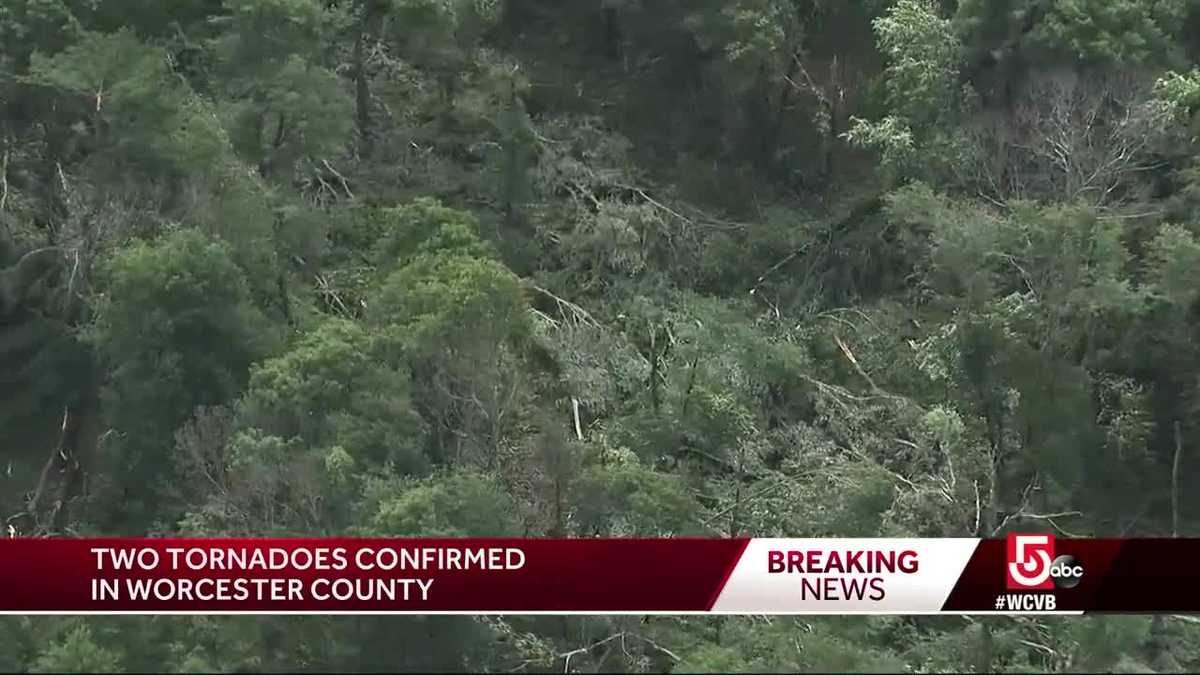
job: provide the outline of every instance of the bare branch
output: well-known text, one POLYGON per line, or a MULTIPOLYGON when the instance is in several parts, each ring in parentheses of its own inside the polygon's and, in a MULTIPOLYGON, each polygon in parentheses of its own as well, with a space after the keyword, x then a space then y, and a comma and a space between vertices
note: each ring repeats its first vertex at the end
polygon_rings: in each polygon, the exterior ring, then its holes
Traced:
POLYGON ((1060 655, 1054 649, 1048 646, 1022 639, 1018 639, 1017 642, 1031 648, 1036 649, 1051 656, 1057 657, 1060 655))
MULTIPOLYGON (((1128 72, 1108 78, 1083 79, 1073 72, 1054 72, 1041 75, 1031 83, 1011 115, 979 129, 982 151, 976 181, 1001 199, 1053 196, 1070 200, 1085 198, 1100 207, 1123 201, 1122 190, 1133 185, 1133 175, 1153 167, 1152 149, 1166 137, 1168 127, 1166 113, 1153 103, 1138 78, 1128 72)), ((980 195, 995 203, 994 198, 978 188, 980 195)))
POLYGON ((339 295, 330 285, 326 277, 320 274, 316 274, 315 277, 320 292, 331 300, 346 317, 353 317, 354 315, 344 303, 339 295))
POLYGON ((0 162, 0 212, 5 209, 9 193, 9 186, 7 177, 10 154, 6 149, 0 162))
POLYGON ((537 292, 542 294, 555 301, 564 315, 572 316, 577 320, 583 323, 597 327, 601 327, 601 324, 588 312, 580 306, 557 295, 548 290, 537 285, 527 282, 528 287, 537 292))
POLYGON ((580 408, 579 399, 572 397, 571 401, 572 403, 572 407, 574 427, 576 434, 577 440, 583 441, 583 437, 580 420, 580 408))
POLYGON ((356 196, 351 191, 347 179, 330 164, 325 158, 321 160, 322 165, 336 177, 339 179, 347 196, 352 199, 356 196))
POLYGON ((980 530, 981 520, 981 496, 978 481, 972 481, 974 491, 975 507, 975 512, 974 525, 972 533, 978 536, 980 530))

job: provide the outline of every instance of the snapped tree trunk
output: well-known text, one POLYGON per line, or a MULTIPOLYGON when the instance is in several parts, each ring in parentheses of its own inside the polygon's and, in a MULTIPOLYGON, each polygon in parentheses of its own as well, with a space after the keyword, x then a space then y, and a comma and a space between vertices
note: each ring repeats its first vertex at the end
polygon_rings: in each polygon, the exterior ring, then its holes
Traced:
POLYGON ((70 501, 81 492, 86 474, 85 466, 94 463, 98 435, 95 402, 95 397, 88 391, 80 404, 65 405, 57 442, 52 448, 39 476, 39 481, 23 513, 9 519, 9 523, 19 534, 59 532, 68 521, 70 501))

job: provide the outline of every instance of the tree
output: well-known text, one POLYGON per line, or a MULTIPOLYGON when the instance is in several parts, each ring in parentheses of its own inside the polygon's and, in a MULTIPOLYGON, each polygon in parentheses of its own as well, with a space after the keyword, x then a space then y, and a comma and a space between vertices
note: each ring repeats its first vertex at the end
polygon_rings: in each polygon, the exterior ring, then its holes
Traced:
POLYGON ((958 86, 958 75, 963 60, 962 45, 949 20, 941 17, 936 3, 924 0, 901 0, 885 15, 875 20, 873 24, 881 50, 889 60, 885 75, 889 115, 874 123, 854 117, 846 136, 850 142, 879 150, 885 165, 896 171, 946 171, 947 164, 952 168, 959 150, 953 131, 966 103, 958 86))
POLYGON ((33 672, 120 672, 120 661, 116 654, 99 646, 93 641, 91 632, 87 624, 79 624, 64 637, 62 641, 50 647, 37 658, 33 665, 33 672))
POLYGON ((523 393, 520 361, 530 331, 529 316, 518 278, 491 257, 478 257, 487 251, 473 231, 474 221, 428 201, 417 203, 396 214, 396 228, 381 242, 381 259, 400 261, 400 266, 383 280, 375 297, 368 302, 369 321, 387 332, 395 349, 413 364, 420 410, 434 430, 432 454, 436 461, 456 462, 469 461, 493 469, 509 428, 514 424, 523 393))
POLYGON ((220 241, 191 230, 179 230, 153 243, 144 243, 128 248, 106 264, 99 306, 87 336, 104 365, 104 423, 113 431, 106 477, 113 482, 112 498, 121 500, 113 526, 133 529, 145 522, 138 510, 161 508, 161 494, 169 479, 171 436, 197 406, 221 404, 244 388, 251 363, 274 348, 274 330, 251 302, 244 275, 231 259, 228 247, 220 241), (127 492, 132 485, 138 485, 137 497, 127 492))

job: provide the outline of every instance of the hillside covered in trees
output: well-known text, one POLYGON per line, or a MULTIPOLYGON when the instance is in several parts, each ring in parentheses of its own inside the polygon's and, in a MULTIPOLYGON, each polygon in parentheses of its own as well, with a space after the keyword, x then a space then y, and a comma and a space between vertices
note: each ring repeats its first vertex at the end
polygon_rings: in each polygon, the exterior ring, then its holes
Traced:
MULTIPOLYGON (((1200 528, 1200 72, 1200 4, 1183 0, 189 0, 3 0, 0 14, 0 516, 12 536, 158 535, 879 536, 995 537, 1017 528, 1080 536, 1197 536, 1200 528)), ((1200 626, 1186 617, 1016 618, 394 617, 7 617, 0 617, 0 670, 653 672, 744 671, 1066 671, 1171 672, 1200 669, 1200 626)))

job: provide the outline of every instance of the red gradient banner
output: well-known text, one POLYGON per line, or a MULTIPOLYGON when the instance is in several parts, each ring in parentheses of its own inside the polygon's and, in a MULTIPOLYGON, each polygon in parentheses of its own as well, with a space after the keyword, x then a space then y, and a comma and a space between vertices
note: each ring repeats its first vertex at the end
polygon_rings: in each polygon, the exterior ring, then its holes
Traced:
POLYGON ((526 539, 0 539, 0 613, 225 613, 704 614, 969 614, 1200 613, 1200 539, 1060 539, 1044 534, 1010 534, 1007 540, 951 539, 526 539))
POLYGON ((118 612, 221 611, 266 612, 374 611, 379 612, 618 612, 622 611, 703 612, 710 608, 748 540, 690 539, 624 540, 437 539, 11 539, 0 541, 0 611, 118 612))

